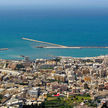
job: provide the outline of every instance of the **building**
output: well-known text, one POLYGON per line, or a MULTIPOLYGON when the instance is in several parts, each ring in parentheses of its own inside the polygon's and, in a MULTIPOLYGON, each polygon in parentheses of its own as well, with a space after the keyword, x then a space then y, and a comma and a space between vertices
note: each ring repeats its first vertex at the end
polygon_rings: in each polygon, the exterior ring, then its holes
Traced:
POLYGON ((32 89, 28 91, 29 96, 35 98, 37 98, 39 96, 40 92, 40 88, 38 87, 33 87, 32 89))

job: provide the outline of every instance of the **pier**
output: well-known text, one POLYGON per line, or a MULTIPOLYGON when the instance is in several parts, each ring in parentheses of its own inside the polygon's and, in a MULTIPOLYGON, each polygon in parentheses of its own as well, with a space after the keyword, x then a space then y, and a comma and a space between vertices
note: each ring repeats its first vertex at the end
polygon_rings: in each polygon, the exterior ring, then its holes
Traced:
POLYGON ((99 48, 104 49, 108 49, 108 47, 102 47, 90 46, 89 47, 83 46, 85 47, 81 46, 75 46, 71 47, 42 47, 45 48, 51 49, 49 48, 53 49, 53 48, 57 49, 55 48, 60 49, 81 49, 92 48, 96 49, 99 48))
POLYGON ((40 41, 32 39, 22 37, 24 38, 21 39, 31 41, 39 43, 51 45, 61 47, 67 47, 62 45, 52 43, 40 41))
POLYGON ((57 44, 46 42, 36 40, 27 38, 22 37, 24 38, 21 39, 31 41, 44 44, 52 45, 54 46, 36 46, 36 48, 42 48, 55 49, 53 48, 58 49, 82 49, 90 48, 94 48, 98 49, 96 48, 108 49, 108 46, 65 46, 57 44))
POLYGON ((8 48, 0 48, 0 51, 8 50, 8 48))

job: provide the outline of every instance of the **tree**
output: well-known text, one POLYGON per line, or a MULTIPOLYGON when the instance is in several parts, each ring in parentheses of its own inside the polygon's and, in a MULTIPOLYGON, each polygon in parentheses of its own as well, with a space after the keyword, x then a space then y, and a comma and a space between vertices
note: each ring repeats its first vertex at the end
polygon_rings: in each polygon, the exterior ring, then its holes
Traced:
POLYGON ((4 98, 3 97, 2 93, 1 95, 0 93, 0 99, 4 98))
POLYGON ((84 89, 89 89, 88 84, 86 82, 84 85, 84 89))

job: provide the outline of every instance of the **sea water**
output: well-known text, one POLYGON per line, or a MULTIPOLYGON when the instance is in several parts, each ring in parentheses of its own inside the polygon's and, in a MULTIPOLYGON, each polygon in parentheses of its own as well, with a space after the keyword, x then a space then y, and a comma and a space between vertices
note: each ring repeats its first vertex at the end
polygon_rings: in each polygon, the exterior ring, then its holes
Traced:
POLYGON ((27 10, 0 10, 0 48, 10 48, 6 51, 0 51, 0 58, 7 59, 21 59, 20 55, 23 55, 31 57, 32 59, 39 58, 48 58, 48 55, 58 56, 62 56, 83 57, 89 57, 103 55, 107 55, 108 53, 108 49, 103 49, 99 48, 93 49, 94 48, 86 49, 53 49, 35 48, 35 46, 41 46, 44 44, 41 44, 20 39, 22 38, 22 37, 34 39, 47 42, 63 45, 68 46, 108 46, 108 11, 106 10, 101 11, 97 10, 98 11, 89 10, 91 11, 81 10, 83 11, 77 10, 27 10))

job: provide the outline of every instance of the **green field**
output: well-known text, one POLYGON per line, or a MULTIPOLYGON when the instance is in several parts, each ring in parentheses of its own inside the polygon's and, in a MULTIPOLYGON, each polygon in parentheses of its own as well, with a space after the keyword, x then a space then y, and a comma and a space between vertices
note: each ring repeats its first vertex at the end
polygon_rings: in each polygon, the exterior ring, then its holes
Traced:
POLYGON ((76 95, 78 96, 70 96, 69 98, 65 98, 65 103, 66 101, 67 105, 71 106, 78 105, 82 102, 87 101, 87 102, 91 100, 91 97, 89 96, 82 96, 76 95))
POLYGON ((72 108, 76 105, 78 105, 82 102, 86 101, 86 105, 88 105, 88 102, 91 101, 91 97, 89 95, 79 96, 81 95, 77 95, 75 96, 70 96, 69 98, 65 97, 54 97, 52 96, 48 97, 46 101, 45 100, 45 105, 46 107, 44 108, 72 108))

